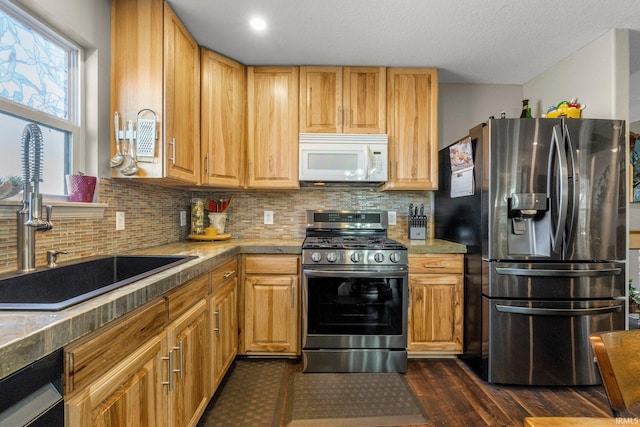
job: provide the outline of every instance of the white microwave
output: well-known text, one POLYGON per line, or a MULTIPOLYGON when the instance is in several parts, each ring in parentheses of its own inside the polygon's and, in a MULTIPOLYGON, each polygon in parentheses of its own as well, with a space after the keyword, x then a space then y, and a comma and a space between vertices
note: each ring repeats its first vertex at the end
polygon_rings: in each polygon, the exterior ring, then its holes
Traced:
POLYGON ((388 136, 385 134, 321 134, 301 133, 299 141, 299 180, 303 183, 308 182, 339 183, 368 183, 372 184, 387 182, 388 136))

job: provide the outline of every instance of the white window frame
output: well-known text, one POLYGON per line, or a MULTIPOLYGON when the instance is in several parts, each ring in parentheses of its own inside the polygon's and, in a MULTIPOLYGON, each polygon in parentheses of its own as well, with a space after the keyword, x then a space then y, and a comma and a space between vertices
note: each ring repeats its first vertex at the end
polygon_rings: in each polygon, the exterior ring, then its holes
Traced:
MULTIPOLYGON (((4 98, 0 98, 0 110, 6 113, 70 133, 71 140, 70 144, 71 150, 69 162, 69 172, 74 173, 86 170, 86 136, 83 128, 84 116, 86 109, 86 93, 82 90, 85 86, 85 53, 84 49, 63 33, 12 0, 0 0, 6 13, 29 26, 46 37, 53 39, 60 43, 77 49, 78 55, 75 61, 69 63, 69 74, 68 91, 69 101, 74 98, 73 102, 68 102, 68 119, 64 120, 49 114, 37 111, 28 107, 4 98)), ((54 218, 102 218, 107 204, 103 203, 86 203, 68 202, 67 195, 43 194, 43 203, 54 206, 54 218)), ((0 201, 0 219, 15 217, 15 207, 22 204, 22 194, 16 197, 0 201)), ((16 135, 15 142, 19 143, 21 135, 16 135)))

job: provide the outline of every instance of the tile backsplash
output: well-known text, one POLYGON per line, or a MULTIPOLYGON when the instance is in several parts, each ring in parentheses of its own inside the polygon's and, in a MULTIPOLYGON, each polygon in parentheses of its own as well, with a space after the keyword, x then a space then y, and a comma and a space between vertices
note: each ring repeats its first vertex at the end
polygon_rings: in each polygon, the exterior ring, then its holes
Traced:
MULTIPOLYGON (((195 197, 216 199, 234 197, 228 212, 225 230, 236 238, 269 238, 300 239, 304 238, 305 214, 306 209, 354 209, 393 210, 397 212, 397 225, 389 226, 388 235, 393 238, 407 238, 407 215, 409 203, 425 203, 425 212, 430 213, 430 193, 425 191, 401 191, 379 192, 374 189, 302 189, 298 191, 259 192, 253 191, 196 191, 165 188, 133 180, 100 179, 97 186, 98 202, 107 204, 103 218, 73 219, 56 219, 53 211, 54 229, 43 233, 36 233, 36 247, 37 265, 45 265, 45 254, 48 249, 64 250, 70 253, 60 256, 60 261, 68 260, 98 254, 115 254, 185 240, 190 230, 189 211, 191 199, 195 197), (125 230, 116 231, 116 212, 125 212, 125 230), (271 226, 263 224, 264 210, 274 211, 274 222, 271 226), (187 227, 181 227, 179 222, 181 210, 187 211, 187 227)), ((10 271, 16 269, 16 222, 13 218, 0 220, 0 271, 10 271)))

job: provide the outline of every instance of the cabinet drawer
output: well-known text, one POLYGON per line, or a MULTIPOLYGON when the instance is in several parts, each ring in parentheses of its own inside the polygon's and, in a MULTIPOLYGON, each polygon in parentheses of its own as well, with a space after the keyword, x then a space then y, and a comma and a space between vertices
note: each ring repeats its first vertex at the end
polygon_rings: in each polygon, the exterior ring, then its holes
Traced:
POLYGON ((245 274, 290 274, 297 275, 299 272, 299 257, 294 255, 263 255, 255 256, 246 256, 245 263, 245 274))
POLYGON ((237 273, 238 265, 237 258, 233 257, 235 258, 229 260, 218 267, 211 272, 212 292, 214 295, 217 291, 225 286, 225 284, 237 277, 237 273))
POLYGON ((169 322, 173 321, 188 309, 195 305, 197 302, 206 298, 208 291, 208 287, 209 277, 207 273, 188 282, 176 289, 171 291, 166 297, 168 304, 168 318, 169 322))
POLYGON ((89 384, 143 345, 148 340, 162 332, 166 321, 166 311, 164 299, 159 299, 130 313, 99 330, 76 341, 65 348, 65 395, 82 388, 89 384))
POLYGON ((464 273, 464 255, 460 254, 426 254, 428 255, 409 256, 408 260, 409 266, 409 274, 422 273, 436 273, 440 274, 445 273, 464 273))

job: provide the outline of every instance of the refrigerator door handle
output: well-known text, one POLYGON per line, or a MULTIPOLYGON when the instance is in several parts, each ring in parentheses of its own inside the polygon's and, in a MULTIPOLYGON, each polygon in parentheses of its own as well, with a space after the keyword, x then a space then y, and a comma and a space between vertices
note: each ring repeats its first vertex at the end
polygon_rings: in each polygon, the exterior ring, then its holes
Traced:
POLYGON ((537 308, 496 304, 496 310, 500 312, 515 314, 547 316, 561 316, 565 317, 570 316, 579 316, 605 314, 609 313, 620 312, 624 308, 622 304, 618 305, 603 307, 583 309, 563 309, 541 308, 537 308))
POLYGON ((568 170, 566 153, 560 145, 562 130, 561 125, 555 125, 553 128, 549 154, 547 191, 553 203, 554 197, 557 197, 558 209, 558 216, 552 238, 552 249, 559 252, 563 236, 562 231, 567 219, 568 199, 568 170), (554 153, 558 159, 559 172, 558 183, 552 180, 554 169, 554 153))
POLYGON ((576 168, 573 145, 570 136, 568 127, 563 121, 564 131, 563 133, 565 142, 565 152, 567 156, 567 181, 568 198, 571 197, 571 203, 567 208, 568 216, 567 229, 565 239, 565 251, 573 245, 574 235, 574 230, 577 218, 577 212, 579 201, 579 195, 577 191, 577 186, 578 174, 576 168))
POLYGON ((502 267, 496 267, 497 274, 520 276, 546 276, 579 277, 591 277, 600 276, 617 275, 621 274, 622 270, 621 268, 605 268, 601 269, 579 270, 549 269, 526 269, 502 267))

